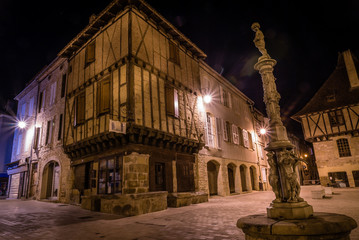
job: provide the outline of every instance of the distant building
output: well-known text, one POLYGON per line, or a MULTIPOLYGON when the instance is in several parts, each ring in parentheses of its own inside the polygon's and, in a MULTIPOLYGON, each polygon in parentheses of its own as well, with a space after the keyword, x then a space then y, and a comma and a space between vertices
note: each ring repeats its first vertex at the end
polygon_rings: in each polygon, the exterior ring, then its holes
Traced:
POLYGON ((16 123, 15 118, 7 113, 0 113, 0 131, 1 135, 0 140, 0 198, 5 198, 7 195, 8 183, 7 164, 10 163, 11 159, 11 154, 13 138, 16 123))
POLYGON ((64 202, 69 202, 72 179, 70 173, 70 162, 63 150, 62 143, 63 131, 64 111, 67 64, 67 60, 63 58, 56 58, 50 65, 45 67, 26 87, 15 99, 18 101, 18 108, 17 119, 25 122, 26 126, 23 128, 16 127, 11 162, 8 166, 7 172, 10 176, 8 198, 12 199, 21 198, 27 198, 57 200, 64 202))
POLYGON ((304 134, 306 140, 313 143, 321 184, 325 186, 330 185, 353 187, 359 187, 359 80, 358 76, 359 62, 357 58, 349 50, 339 54, 336 68, 322 86, 313 97, 293 118, 301 122, 304 134))
POLYGON ((203 62, 200 63, 200 73, 202 93, 206 96, 211 96, 211 101, 204 104, 205 108, 204 117, 202 121, 205 122, 205 147, 199 153, 198 157, 199 187, 201 191, 207 192, 211 195, 216 195, 227 196, 233 193, 241 193, 256 190, 268 189, 267 172, 268 167, 264 150, 266 143, 265 136, 259 137, 260 128, 266 126, 265 120, 262 114, 253 107, 254 102, 237 89, 232 84, 203 62))

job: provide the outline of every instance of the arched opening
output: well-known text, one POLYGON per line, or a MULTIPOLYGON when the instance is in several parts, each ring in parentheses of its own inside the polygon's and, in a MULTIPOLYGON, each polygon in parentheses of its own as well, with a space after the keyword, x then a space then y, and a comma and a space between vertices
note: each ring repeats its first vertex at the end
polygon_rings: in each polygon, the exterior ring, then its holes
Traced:
POLYGON ((217 185, 218 179, 218 175, 219 165, 217 164, 213 161, 209 161, 207 164, 208 182, 209 194, 212 195, 218 195, 218 183, 217 185))
POLYGON ((242 191, 248 191, 247 187, 246 178, 246 166, 242 165, 240 167, 240 171, 241 183, 242 191))
POLYGON ((256 180, 255 182, 256 176, 256 171, 255 167, 251 166, 250 169, 250 177, 252 190, 255 190, 255 186, 256 180))
POLYGON ((232 164, 228 164, 228 177, 229 187, 230 193, 234 193, 235 191, 235 174, 234 176, 235 170, 235 166, 232 164))
POLYGON ((59 187, 60 167, 58 163, 54 161, 50 161, 44 168, 42 178, 42 183, 41 198, 43 198, 53 200, 57 200, 58 198, 59 187))

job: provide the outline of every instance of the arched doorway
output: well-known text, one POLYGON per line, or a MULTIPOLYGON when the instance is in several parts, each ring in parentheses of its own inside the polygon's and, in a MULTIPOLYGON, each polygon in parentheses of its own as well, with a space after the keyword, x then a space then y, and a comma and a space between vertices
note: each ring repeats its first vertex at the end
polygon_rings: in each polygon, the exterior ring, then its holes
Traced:
POLYGON ((241 183, 242 191, 248 191, 247 187, 246 178, 246 166, 242 165, 240 167, 240 171, 241 183))
POLYGON ((235 170, 235 166, 232 164, 228 164, 228 177, 229 187, 230 193, 234 193, 235 191, 235 176, 234 174, 235 170))
POLYGON ((212 195, 218 195, 218 185, 217 183, 218 179, 218 175, 219 165, 217 164, 213 161, 209 161, 207 164, 208 182, 209 194, 212 195))
POLYGON ((255 182, 256 175, 256 171, 255 167, 251 166, 250 169, 250 177, 252 190, 255 190, 255 186, 256 180, 255 182))
POLYGON ((59 187, 60 167, 58 163, 54 161, 50 161, 44 168, 42 176, 42 183, 41 198, 45 199, 56 200, 58 199, 59 187))

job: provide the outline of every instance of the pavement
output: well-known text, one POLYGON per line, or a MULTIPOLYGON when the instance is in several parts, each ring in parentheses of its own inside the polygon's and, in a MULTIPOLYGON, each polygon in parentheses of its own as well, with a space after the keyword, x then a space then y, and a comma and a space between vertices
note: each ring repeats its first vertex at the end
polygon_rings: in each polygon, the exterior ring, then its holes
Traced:
MULTIPOLYGON (((269 191, 259 192, 255 192, 224 197, 211 197, 209 202, 178 208, 170 208, 166 210, 138 216, 123 218, 117 215, 94 212, 82 209, 78 206, 59 203, 54 203, 30 200, 23 201, 19 200, 0 200, 0 239, 8 240, 17 239, 41 240, 54 239, 78 240, 87 239, 102 239, 139 240, 172 239, 180 240, 190 239, 194 240, 207 239, 219 240, 234 239, 245 239, 242 231, 236 227, 236 223, 239 218, 249 215, 266 213, 266 208, 274 198, 273 192, 269 191)), ((332 197, 320 199, 311 199, 311 190, 320 186, 303 186, 301 196, 313 207, 315 212, 327 212, 344 214, 353 218, 359 223, 359 188, 335 188, 332 197)), ((352 240, 359 240, 359 229, 355 228, 350 235, 352 240)))

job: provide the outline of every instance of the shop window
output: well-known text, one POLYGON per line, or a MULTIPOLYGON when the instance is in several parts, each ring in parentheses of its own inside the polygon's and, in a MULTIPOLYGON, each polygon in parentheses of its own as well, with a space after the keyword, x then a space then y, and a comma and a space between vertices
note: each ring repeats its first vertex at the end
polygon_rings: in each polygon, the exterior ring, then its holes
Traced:
POLYGON ((112 158, 99 160, 99 165, 98 187, 98 193, 101 194, 110 194, 119 193, 121 192, 122 184, 122 175, 121 177, 122 170, 121 172, 122 166, 122 157, 116 157, 112 158))
POLYGON ((339 157, 344 157, 351 156, 351 153, 348 140, 344 138, 340 139, 339 139, 335 142, 337 142, 338 151, 339 153, 339 157))

